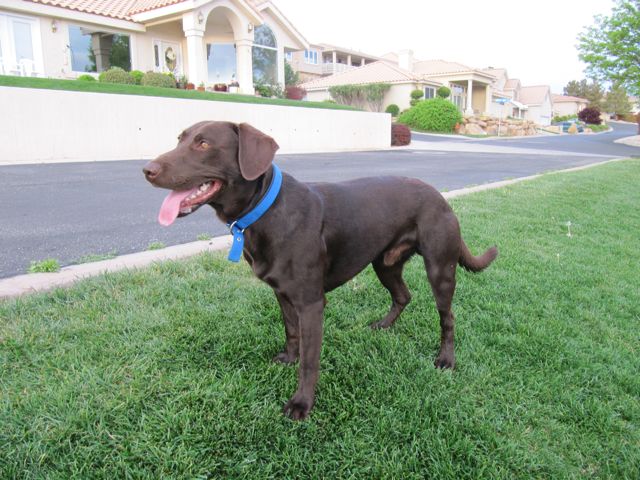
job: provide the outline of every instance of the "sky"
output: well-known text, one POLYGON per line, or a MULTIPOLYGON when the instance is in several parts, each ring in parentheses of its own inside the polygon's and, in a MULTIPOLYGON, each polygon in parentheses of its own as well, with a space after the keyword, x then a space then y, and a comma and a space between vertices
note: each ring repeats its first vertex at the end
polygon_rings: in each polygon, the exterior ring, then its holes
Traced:
POLYGON ((509 78, 519 78, 523 85, 551 85, 553 93, 562 93, 563 88, 570 80, 583 80, 585 65, 578 60, 577 36, 585 27, 593 24, 593 17, 597 14, 610 15, 614 0, 458 0, 454 1, 412 0, 379 1, 371 0, 325 0, 314 2, 302 0, 274 0, 272 1, 310 43, 326 43, 379 56, 391 51, 412 49, 417 60, 439 59, 458 62, 477 69, 489 67, 506 68, 509 78))

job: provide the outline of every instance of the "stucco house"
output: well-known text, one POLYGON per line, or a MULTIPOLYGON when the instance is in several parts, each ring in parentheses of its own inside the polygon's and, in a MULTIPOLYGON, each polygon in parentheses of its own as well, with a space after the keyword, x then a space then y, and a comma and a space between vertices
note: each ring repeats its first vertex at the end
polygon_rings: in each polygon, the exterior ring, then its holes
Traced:
POLYGON ((129 70, 171 72, 177 76, 186 75, 194 85, 239 82, 240 92, 253 93, 255 81, 272 84, 284 82, 284 58, 287 53, 309 48, 308 43, 271 1, 247 0, 3 0, 0 4, 0 74, 26 75, 60 78, 75 78, 82 74, 102 71, 114 65, 129 70))
POLYGON ((562 116, 577 115, 582 110, 588 106, 589 100, 582 98, 573 96, 554 94, 552 94, 553 108, 553 117, 562 116))
POLYGON ((318 44, 310 44, 309 48, 302 51, 286 53, 286 58, 294 71, 298 72, 301 82, 311 81, 321 77, 340 73, 372 63, 379 60, 379 58, 362 52, 323 43, 318 44))
POLYGON ((309 100, 321 100, 331 98, 327 88, 335 85, 381 83, 389 83, 391 87, 384 100, 384 105, 395 104, 402 110, 410 107, 410 91, 416 89, 424 89, 424 98, 434 98, 439 87, 444 85, 451 89, 451 100, 464 114, 483 113, 488 111, 491 100, 490 86, 494 79, 491 75, 458 63, 440 60, 422 61, 414 60, 412 50, 404 50, 397 53, 384 54, 379 61, 363 66, 351 71, 307 82, 301 86, 307 90, 309 100))
POLYGON ((519 79, 510 79, 506 69, 489 67, 483 70, 494 76, 495 79, 491 86, 492 98, 489 114, 495 117, 510 117, 518 119, 527 119, 528 106, 520 101, 520 93, 522 86, 519 79))
POLYGON ((385 83, 390 85, 390 89, 386 93, 382 104, 384 108, 391 104, 396 104, 401 109, 409 108, 410 92, 416 89, 423 89, 426 95, 435 96, 436 89, 443 85, 438 82, 427 80, 422 76, 401 68, 386 61, 380 60, 375 62, 337 74, 312 80, 301 85, 307 92, 307 100, 320 101, 331 99, 329 88, 333 86, 344 85, 360 85, 376 83, 385 83))
POLYGON ((435 97, 438 86, 447 86, 451 91, 450 99, 464 115, 489 115, 497 117, 510 117, 530 120, 542 125, 550 124, 552 116, 552 101, 549 86, 523 87, 518 79, 509 79, 506 69, 494 68, 476 69, 460 63, 442 60, 431 60, 423 61, 415 59, 411 50, 405 50, 384 54, 380 60, 352 71, 310 81, 302 85, 307 91, 309 100, 322 100, 330 98, 328 90, 331 86, 349 84, 389 83, 391 87, 384 100, 384 106, 394 102, 402 109, 410 108, 410 91, 414 89, 423 89, 426 99, 435 97))
POLYGON ((550 125, 553 114, 553 104, 551 91, 549 85, 541 85, 537 86, 525 86, 520 89, 520 98, 522 103, 528 106, 526 118, 540 125, 546 126, 550 125))

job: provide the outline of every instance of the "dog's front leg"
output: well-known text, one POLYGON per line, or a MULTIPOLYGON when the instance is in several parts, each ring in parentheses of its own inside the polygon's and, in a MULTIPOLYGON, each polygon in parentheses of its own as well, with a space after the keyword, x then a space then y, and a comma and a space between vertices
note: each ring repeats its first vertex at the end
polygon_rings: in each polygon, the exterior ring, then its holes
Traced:
POLYGON ((299 334, 298 315, 295 308, 285 296, 276 292, 276 296, 281 309, 282 318, 285 328, 286 338, 286 342, 284 350, 276 355, 273 359, 274 362, 289 364, 295 363, 299 356, 299 334))
POLYGON ((294 304, 298 313, 300 356, 300 362, 298 374, 298 389, 284 407, 284 413, 294 420, 300 420, 306 418, 313 406, 315 397, 315 387, 318 379, 323 327, 324 298, 320 298, 318 301, 298 307, 294 304))

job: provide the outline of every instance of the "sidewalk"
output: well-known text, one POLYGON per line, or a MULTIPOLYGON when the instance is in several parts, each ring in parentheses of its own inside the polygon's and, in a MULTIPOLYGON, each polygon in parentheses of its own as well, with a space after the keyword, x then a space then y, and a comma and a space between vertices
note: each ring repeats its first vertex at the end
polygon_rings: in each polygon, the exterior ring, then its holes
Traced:
POLYGON ((460 141, 450 141, 434 142, 414 140, 410 145, 402 147, 395 147, 407 150, 440 151, 478 153, 513 154, 520 155, 534 155, 563 156, 586 157, 594 157, 611 158, 613 155, 599 155, 591 153, 584 153, 539 149, 535 149, 499 146, 487 143, 460 141))
POLYGON ((618 143, 636 147, 640 147, 640 135, 636 135, 634 136, 627 137, 616 140, 615 139, 615 143, 618 143))

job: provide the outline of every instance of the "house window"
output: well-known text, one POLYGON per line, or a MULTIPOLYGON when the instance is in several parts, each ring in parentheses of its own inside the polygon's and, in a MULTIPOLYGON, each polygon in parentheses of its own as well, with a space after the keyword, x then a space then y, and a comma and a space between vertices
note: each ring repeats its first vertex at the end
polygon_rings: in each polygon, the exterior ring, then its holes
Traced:
POLYGON ((424 99, 430 99, 435 98, 435 88, 431 87, 424 87, 424 99))
POLYGON ((43 67, 39 23, 36 18, 0 14, 0 72, 13 75, 24 75, 31 76, 43 73, 43 67))
POLYGON ((451 85, 451 102, 457 106, 458 110, 463 111, 466 107, 466 92, 465 88, 458 85, 451 85))
POLYGON ((304 59, 305 57, 305 63, 310 64, 314 64, 314 65, 318 64, 318 52, 314 50, 305 50, 304 59))
POLYGON ((285 55, 285 59, 290 62, 293 60, 293 52, 286 52, 285 55))
POLYGON ((235 80, 236 70, 236 48, 234 44, 230 43, 216 43, 212 44, 207 44, 208 81, 212 83, 223 83, 227 84, 235 80))
POLYGON ((68 47, 70 51, 72 70, 76 72, 98 72, 106 70, 112 67, 119 67, 127 71, 131 71, 130 41, 129 36, 125 35, 101 32, 91 29, 74 25, 69 25, 69 42, 68 47))
POLYGON ((252 50, 253 74, 253 79, 254 83, 261 84, 274 85, 278 83, 278 55, 276 38, 272 31, 265 23, 255 28, 254 33, 254 44, 252 50))

